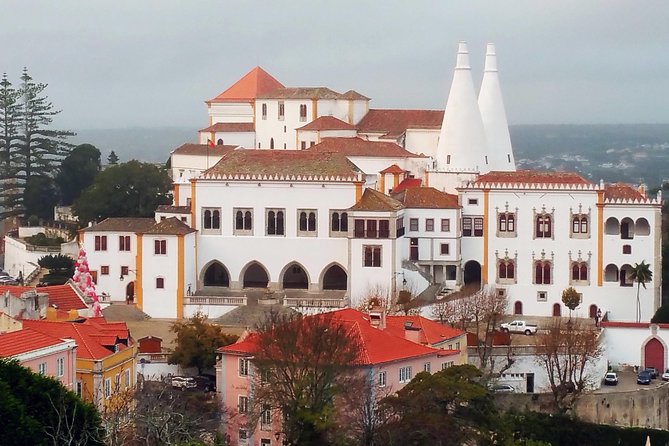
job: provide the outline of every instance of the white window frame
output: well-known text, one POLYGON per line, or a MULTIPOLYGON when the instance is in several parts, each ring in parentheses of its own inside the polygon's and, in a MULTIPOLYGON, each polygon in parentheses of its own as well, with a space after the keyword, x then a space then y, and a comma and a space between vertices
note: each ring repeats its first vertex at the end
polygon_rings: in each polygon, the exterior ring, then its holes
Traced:
POLYGON ((426 372, 431 373, 431 362, 427 362, 423 364, 423 371, 426 372))
POLYGON ((269 237, 286 237, 286 208, 265 208, 265 235, 269 237), (270 234, 269 229, 270 216, 269 218, 270 211, 275 213, 274 221, 274 233, 270 234), (283 213, 283 225, 282 232, 278 234, 278 214, 279 212, 283 213))
POLYGON ((47 363, 45 362, 43 362, 38 364, 38 373, 42 375, 46 375, 47 371, 47 363))
POLYGON ((105 398, 107 399, 110 398, 111 394, 111 378, 105 378, 103 385, 104 397, 105 398))
POLYGON ((412 370, 411 366, 407 366, 405 367, 401 367, 399 370, 399 382, 402 383, 410 382, 412 378, 412 370))
POLYGON ((64 376, 65 364, 65 358, 63 357, 59 357, 56 362, 57 368, 57 375, 58 377, 62 377, 64 376))
POLYGON ((386 371, 380 371, 378 375, 378 387, 385 387, 387 383, 387 380, 386 371))
POLYGON ((245 377, 249 376, 250 372, 250 359, 248 358, 239 358, 238 367, 238 372, 240 377, 245 377))
POLYGON ((238 398, 238 413, 243 414, 247 414, 248 412, 249 404, 249 400, 248 396, 244 395, 239 395, 238 398))
POLYGON ((440 224, 441 233, 442 232, 450 232, 450 218, 442 218, 440 224))
POLYGON ((383 268, 383 250, 381 245, 362 245, 362 266, 365 268, 383 268), (367 249, 373 250, 372 251, 371 264, 369 265, 366 264, 367 257, 366 254, 367 249), (375 249, 378 249, 378 259, 374 255, 375 249), (375 264, 375 259, 379 260, 378 261, 378 265, 375 264))
POLYGON ((202 234, 221 234, 222 222, 222 212, 221 208, 217 207, 203 207, 201 210, 202 225, 201 223, 202 234), (218 223, 217 228, 214 224, 214 212, 218 212, 219 216, 218 219, 218 223), (210 212, 209 223, 210 227, 206 228, 207 223, 206 212, 210 212))
POLYGON ((232 225, 234 235, 253 235, 254 219, 254 215, 253 208, 233 208, 232 219, 233 220, 232 225), (242 213, 242 227, 240 230, 237 226, 237 215, 238 211, 242 213), (248 211, 250 214, 250 227, 247 227, 246 222, 246 214, 248 211))
POLYGON ((329 213, 329 228, 331 237, 346 237, 348 234, 348 212, 345 210, 331 209, 329 213), (332 221, 333 223, 334 214, 337 214, 337 218, 339 229, 337 230, 333 229, 332 221), (342 231, 342 221, 346 221, 346 229, 342 231), (342 214, 346 214, 346 218, 343 218, 342 214))
POLYGON ((318 211, 315 209, 297 209, 297 235, 303 237, 317 237, 318 233, 318 211), (305 213, 306 223, 306 230, 301 229, 301 219, 302 213, 305 213), (313 229, 309 230, 309 218, 311 213, 315 214, 314 215, 314 224, 313 229))

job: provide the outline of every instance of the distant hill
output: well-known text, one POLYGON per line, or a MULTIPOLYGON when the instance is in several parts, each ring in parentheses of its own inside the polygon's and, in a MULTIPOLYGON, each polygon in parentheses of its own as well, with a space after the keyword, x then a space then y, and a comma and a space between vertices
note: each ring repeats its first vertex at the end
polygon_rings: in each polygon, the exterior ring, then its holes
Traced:
MULTIPOLYGON (((619 125, 515 125, 510 127, 512 141, 519 168, 570 170, 579 172, 593 181, 624 181, 634 183, 642 182, 656 187, 669 177, 669 124, 623 124, 619 125)), ((196 142, 198 129, 182 127, 167 127, 163 128, 139 128, 78 130, 73 143, 91 143, 101 150, 104 162, 112 149, 123 162, 131 159, 160 163, 167 161, 170 151, 186 142, 196 142)))
POLYGON ((75 130, 77 136, 71 139, 74 144, 89 143, 94 145, 102 152, 102 162, 106 163, 107 156, 113 149, 122 163, 132 159, 155 163, 163 163, 167 161, 172 150, 184 143, 197 141, 197 129, 193 128, 171 127, 164 128, 136 128, 114 129, 89 129, 75 130))

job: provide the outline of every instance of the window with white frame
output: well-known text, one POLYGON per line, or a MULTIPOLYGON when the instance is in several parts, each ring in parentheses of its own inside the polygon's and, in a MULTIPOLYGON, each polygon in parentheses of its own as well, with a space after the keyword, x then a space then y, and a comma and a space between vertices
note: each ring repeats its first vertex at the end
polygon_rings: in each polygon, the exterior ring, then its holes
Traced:
POLYGON ((546 302, 547 300, 547 295, 548 295, 547 291, 537 291, 537 301, 542 302, 546 302))
POLYGON ((331 223, 330 227, 331 235, 334 236, 346 236, 348 232, 348 216, 347 212, 339 210, 330 210, 330 219, 331 223))
POLYGON ((535 238, 552 238, 552 218, 550 214, 542 213, 535 216, 535 238))
POLYGON ((220 233, 221 227, 221 212, 219 208, 203 208, 202 213, 202 223, 203 233, 220 233))
POLYGON ((300 104, 299 108, 300 116, 300 120, 301 122, 305 122, 307 119, 307 105, 305 104, 300 104))
POLYGON ((363 265, 366 267, 381 267, 381 246, 375 245, 363 245, 363 253, 364 261, 363 265))
POLYGON ((431 363, 429 362, 425 362, 423 366, 423 371, 426 372, 431 373, 431 363))
POLYGON ((283 121, 285 117, 285 105, 283 101, 282 101, 278 103, 278 120, 279 120, 283 121))
POLYGON ((166 240, 160 240, 156 239, 155 241, 154 239, 154 254, 159 255, 166 255, 166 240))
POLYGON ((440 244, 440 254, 443 255, 449 255, 450 253, 450 245, 447 243, 444 243, 440 244))
POLYGON ((253 210, 249 208, 233 208, 234 222, 234 229, 233 233, 236 235, 252 235, 253 231, 253 210))
POLYGON ((298 235, 303 236, 313 236, 317 235, 317 210, 298 210, 298 235))
POLYGON ((285 209, 266 209, 266 235, 279 235, 281 236, 285 235, 285 209))
POLYGON ((571 238, 588 238, 590 225, 589 224, 589 214, 573 214, 571 222, 571 238))
POLYGON ((381 387, 385 387, 386 385, 386 373, 385 371, 381 371, 378 375, 378 386, 381 387))
POLYGON ((441 221, 441 232, 450 232, 450 219, 446 218, 442 218, 441 221))
POLYGON ((417 218, 410 218, 409 221, 409 230, 413 232, 415 232, 419 230, 419 219, 417 218))
POLYGON ((261 439, 260 446, 271 446, 271 439, 268 439, 264 438, 266 439, 261 439))
POLYGON ((60 377, 64 376, 65 364, 65 359, 64 357, 61 357, 57 358, 57 376, 60 377))
POLYGON ((454 364, 454 362, 453 361, 450 361, 442 363, 441 369, 444 370, 448 368, 453 366, 454 364))
POLYGON ((124 378, 125 388, 127 389, 132 386, 130 375, 130 370, 126 369, 124 372, 124 378))
POLYGON ((498 217, 497 228, 498 236, 503 237, 516 237, 516 217, 515 213, 511 212, 499 212, 498 217))
POLYGON ((247 396, 238 396, 238 412, 244 414, 248 413, 249 404, 249 400, 247 396))
POLYGON ((268 104, 265 103, 261 104, 261 118, 262 120, 266 120, 267 118, 267 105, 268 104))
POLYGON ((121 378, 120 374, 115 374, 114 387, 114 391, 117 392, 120 390, 121 386, 121 378))
POLYGON ((399 370, 399 381, 400 383, 404 383, 409 382, 412 378, 412 370, 411 366, 406 366, 408 367, 401 367, 399 370))
POLYGON ((425 221, 425 231, 428 232, 433 232, 434 230, 434 219, 432 218, 426 218, 425 221))
POLYGON ((238 433, 239 443, 243 445, 249 444, 248 443, 248 433, 246 429, 239 429, 238 433))
POLYGON ((104 381, 104 396, 105 398, 109 398, 111 395, 111 380, 110 378, 106 378, 104 381))
POLYGON ((47 363, 45 362, 43 362, 38 364, 38 373, 42 375, 46 375, 47 371, 47 363))
POLYGON ((250 360, 247 358, 239 358, 239 376, 247 376, 249 375, 250 365, 250 360))
POLYGON ((269 404, 263 404, 262 406, 261 419, 261 429, 266 429, 270 427, 271 425, 271 409, 269 404))

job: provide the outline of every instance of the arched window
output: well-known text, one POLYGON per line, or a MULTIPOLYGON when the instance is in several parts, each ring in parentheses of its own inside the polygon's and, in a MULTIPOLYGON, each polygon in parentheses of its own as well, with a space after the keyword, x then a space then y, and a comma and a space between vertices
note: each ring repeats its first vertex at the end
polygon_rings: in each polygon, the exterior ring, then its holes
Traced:
POLYGON ((605 267, 604 274, 604 281, 607 282, 618 282, 619 278, 619 274, 618 267, 614 264, 609 264, 605 267))
POLYGON ((299 230, 302 231, 307 231, 307 213, 303 211, 304 212, 300 212, 299 219, 299 230))
POLYGON ((265 120, 267 119, 267 104, 265 103, 264 102, 261 106, 262 115, 262 119, 265 120))
POLYGON ((275 210, 268 210, 266 215, 267 217, 267 222, 266 231, 267 235, 285 235, 284 224, 284 210, 273 209, 275 210))
POLYGON ((522 303, 521 301, 516 301, 514 304, 514 314, 517 315, 521 315, 523 314, 522 303))
POLYGON ((251 235, 252 227, 252 211, 249 209, 235 209, 234 212, 235 218, 234 233, 241 235, 251 235))
POLYGON ((334 212, 332 213, 331 224, 331 230, 334 232, 339 232, 340 230, 340 219, 339 214, 338 212, 334 212))
POLYGON ((515 264, 514 260, 500 260, 499 263, 498 279, 515 279, 515 264))
POLYGON ((340 216, 340 230, 343 232, 347 232, 348 230, 348 216, 346 212, 342 212, 340 216))
POLYGON ((270 149, 274 149, 274 139, 272 138, 270 138, 270 149))
POLYGON ((535 238, 552 238, 552 219, 550 215, 546 214, 540 214, 536 216, 535 229, 535 238))
POLYGON ((587 262, 572 262, 571 275, 571 281, 588 281, 588 267, 587 262))
POLYGON ((215 209, 212 213, 212 229, 220 229, 220 211, 215 209))
POLYGON ((238 211, 236 212, 235 223, 235 228, 238 230, 243 230, 244 228, 244 216, 242 211, 238 211))
POLYGON ((501 233, 515 233, 515 217, 514 213, 505 212, 499 214, 498 221, 498 231, 501 233))
POLYGON ((315 212, 310 212, 308 216, 307 226, 307 230, 312 232, 316 230, 316 216, 315 212))
POLYGON ((250 211, 246 211, 244 215, 244 229, 249 230, 253 229, 252 228, 252 215, 250 211))
POLYGON ((536 284, 551 284, 551 273, 552 265, 550 261, 535 261, 534 282, 536 284))
POLYGON ((212 222, 211 211, 209 210, 205 210, 204 215, 203 221, 203 225, 204 229, 211 229, 212 227, 212 222))
POLYGON ((223 145, 223 139, 220 139, 220 137, 217 141, 217 145, 223 145))
POLYGON ((576 214, 572 216, 572 234, 587 235, 589 231, 589 225, 588 216, 584 214, 576 214))

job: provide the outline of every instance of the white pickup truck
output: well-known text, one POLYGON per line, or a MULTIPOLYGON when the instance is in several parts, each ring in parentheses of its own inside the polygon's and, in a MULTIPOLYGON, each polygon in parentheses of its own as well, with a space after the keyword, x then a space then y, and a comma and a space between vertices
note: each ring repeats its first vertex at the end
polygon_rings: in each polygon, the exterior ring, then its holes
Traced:
POLYGON ((537 326, 534 324, 529 324, 522 320, 515 320, 509 323, 504 323, 500 325, 501 330, 505 332, 518 333, 523 333, 526 335, 531 335, 537 333, 537 326))

